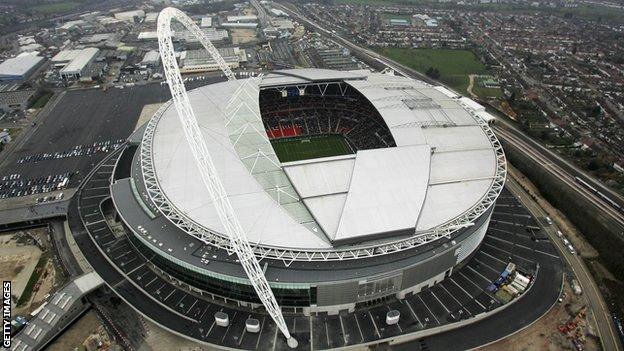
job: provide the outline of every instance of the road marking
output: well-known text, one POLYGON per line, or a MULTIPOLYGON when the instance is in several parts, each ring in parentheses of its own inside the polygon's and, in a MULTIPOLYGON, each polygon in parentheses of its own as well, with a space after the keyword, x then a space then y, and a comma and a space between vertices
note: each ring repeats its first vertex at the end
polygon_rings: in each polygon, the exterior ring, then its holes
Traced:
POLYGON ((346 335, 343 322, 341 317, 342 316, 338 315, 342 332, 343 339, 344 341, 345 346, 347 343, 346 335))
POLYGON ((154 277, 151 281, 144 286, 144 288, 146 288, 152 283, 157 280, 157 277, 154 277))
POLYGON ((445 291, 448 294, 459 304, 460 308, 466 310, 471 316, 472 314, 457 298, 455 298, 455 297, 452 293, 445 288, 442 282, 441 284, 439 284, 445 291))
POLYGON ((492 281, 487 278, 481 274, 481 273, 477 271, 469 265, 467 265, 467 268, 471 270, 476 273, 476 274, 482 278, 488 283, 492 283, 492 281))
POLYGON ((447 312, 448 313, 450 313, 450 311, 442 302, 433 291, 432 289, 428 291, 430 291, 432 295, 438 302, 447 312))
POLYGON ((480 265, 484 266, 489 269, 496 274, 500 274, 501 272, 496 270, 483 262, 482 261, 475 258, 473 260, 480 264, 480 265))
POLYGON ((197 303, 198 301, 198 299, 195 299, 195 301, 193 303, 188 309, 186 313, 188 314, 197 303))
POLYGON ((176 290, 174 287, 171 292, 163 299, 163 302, 165 302, 176 290))
POLYGON ((143 263, 131 271, 126 274, 129 275, 131 274, 140 268, 145 266, 145 263, 143 263))
POLYGON ((504 261, 499 258, 492 255, 482 250, 479 252, 481 252, 486 255, 506 265, 508 263, 504 261))
POLYGON ((377 326, 371 313, 370 310, 367 310, 367 312, 369 316, 370 317, 374 327, 375 327, 376 334, 377 334, 380 339, 381 337, 381 336, 377 326))
MULTIPOLYGON (((361 337, 361 340, 359 341, 363 342, 364 340, 363 333, 360 326, 359 322, 356 315, 355 314, 357 313, 354 313, 354 318, 361 337)), ((315 349, 312 347, 311 345, 311 349, 315 349)))
POLYGON ((421 295, 416 295, 421 302, 423 304, 430 314, 435 320, 438 325, 440 324, 440 323, 436 316, 432 312, 427 305, 422 299, 420 296, 421 295))
POLYGON ((413 309, 411 305, 407 299, 405 299, 401 301, 405 301, 406 304, 411 313, 423 329, 424 327, 424 326, 413 309))
POLYGON ((261 338, 261 335, 264 329, 265 322, 266 316, 263 316, 263 318, 261 324, 260 330, 258 334, 258 340, 257 338, 255 349, 258 349, 259 342, 261 338))

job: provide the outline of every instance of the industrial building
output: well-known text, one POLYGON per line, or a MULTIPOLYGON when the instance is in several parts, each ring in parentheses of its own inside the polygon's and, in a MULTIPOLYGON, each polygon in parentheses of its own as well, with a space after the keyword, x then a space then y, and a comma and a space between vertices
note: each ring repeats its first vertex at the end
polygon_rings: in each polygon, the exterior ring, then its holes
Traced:
POLYGON ((26 80, 44 63, 45 59, 42 57, 27 53, 25 53, 6 60, 0 64, 0 81, 15 80, 26 80))
POLYGON ((146 13, 142 10, 135 10, 133 11, 128 11, 116 13, 114 15, 115 18, 119 20, 126 21, 136 21, 144 18, 146 13))
POLYGON ((255 22, 258 20, 257 16, 253 15, 242 15, 240 16, 227 16, 227 22, 255 22))
POLYGON ((227 22, 221 24, 221 27, 230 28, 238 28, 249 29, 253 29, 257 28, 258 24, 254 22, 227 22))
POLYGON ((158 66, 158 65, 160 61, 160 55, 158 51, 152 50, 147 52, 146 53, 141 61, 141 65, 144 65, 149 67, 153 67, 158 66))
MULTIPOLYGON (((204 50, 188 50, 182 52, 180 55, 180 71, 183 73, 194 73, 220 70, 219 66, 215 60, 204 50)), ((220 54, 231 69, 238 68, 241 62, 246 62, 246 55, 245 50, 237 47, 230 47, 226 48, 217 48, 220 54)))
POLYGON ((200 25, 200 27, 204 28, 208 27, 212 27, 212 17, 208 17, 208 16, 206 17, 202 17, 200 25))
MULTIPOLYGON (((222 30, 210 27, 203 27, 202 30, 208 39, 212 42, 220 42, 226 40, 228 37, 228 33, 226 30, 222 30)), ((198 41, 192 34, 187 31, 179 31, 177 32, 173 32, 173 37, 177 40, 183 40, 189 43, 197 43, 198 41)), ((151 41, 155 41, 158 39, 157 32, 149 31, 144 32, 140 32, 137 37, 138 40, 151 41)))
POLYGON ((85 48, 78 53, 72 60, 60 70, 59 74, 63 79, 68 80, 79 79, 87 69, 90 64, 94 61, 99 52, 99 48, 85 48))

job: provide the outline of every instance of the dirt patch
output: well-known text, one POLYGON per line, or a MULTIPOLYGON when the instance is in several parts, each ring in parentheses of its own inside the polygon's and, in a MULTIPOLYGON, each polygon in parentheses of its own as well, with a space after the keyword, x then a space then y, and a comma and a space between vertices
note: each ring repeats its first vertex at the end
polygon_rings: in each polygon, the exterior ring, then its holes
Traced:
POLYGON ((38 247, 29 245, 25 246, 20 246, 3 243, 0 247, 0 279, 12 282, 12 294, 18 298, 22 295, 42 253, 38 247))
MULTIPOLYGON (((569 284, 565 283, 564 292, 565 296, 546 314, 531 326, 505 339, 482 348, 476 349, 482 351, 497 351, 501 350, 512 351, 543 351, 576 350, 570 338, 558 330, 559 326, 573 320, 579 311, 583 311, 586 304, 584 297, 580 297, 572 294, 569 284)), ((585 350, 600 350, 597 340, 593 335, 593 330, 589 327, 588 319, 581 314, 581 317, 575 319, 578 328, 572 334, 577 335, 578 339, 582 344, 585 350)))
POLYGON ((256 35, 256 31, 251 29, 231 29, 230 34, 231 34, 232 42, 235 45, 239 44, 243 44, 255 41, 257 39, 256 35))
POLYGON ((62 335, 62 336, 50 345, 46 350, 53 351, 62 351, 78 349, 84 349, 82 346, 89 350, 103 349, 107 349, 110 344, 110 340, 95 312, 92 310, 88 312, 66 331, 62 335))
POLYGON ((198 346, 198 344, 179 336, 173 334, 146 320, 141 318, 146 333, 143 346, 141 344, 141 349, 158 351, 156 350, 169 350, 192 351, 210 351, 216 349, 203 346, 198 346))

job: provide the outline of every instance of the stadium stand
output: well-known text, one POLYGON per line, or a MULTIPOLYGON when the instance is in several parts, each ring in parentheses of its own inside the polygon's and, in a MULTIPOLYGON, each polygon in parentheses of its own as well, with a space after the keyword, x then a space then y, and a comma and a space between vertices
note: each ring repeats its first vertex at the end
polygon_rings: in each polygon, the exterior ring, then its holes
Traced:
POLYGON ((274 139, 333 134, 339 134, 345 137, 351 148, 355 150, 362 150, 396 146, 388 127, 372 104, 358 91, 348 86, 329 85, 323 92, 319 86, 307 86, 304 95, 300 93, 298 88, 290 88, 284 92, 277 89, 268 89, 260 91, 260 104, 261 112, 266 131, 270 139, 274 139))

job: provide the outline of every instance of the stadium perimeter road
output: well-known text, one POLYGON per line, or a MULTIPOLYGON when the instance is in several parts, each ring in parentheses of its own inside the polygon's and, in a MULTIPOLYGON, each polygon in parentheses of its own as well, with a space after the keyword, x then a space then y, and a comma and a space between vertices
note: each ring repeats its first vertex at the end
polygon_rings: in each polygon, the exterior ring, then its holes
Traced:
MULTIPOLYGON (((168 101, 171 96, 167 85, 153 83, 120 89, 111 88, 106 91, 99 89, 80 89, 67 91, 53 107, 47 116, 28 133, 25 140, 17 140, 20 144, 7 159, 0 170, 0 176, 17 173, 21 174, 21 179, 35 178, 68 172, 80 172, 72 177, 70 187, 76 186, 85 174, 104 157, 106 153, 101 153, 35 162, 21 163, 16 162, 22 157, 44 153, 51 153, 68 151, 79 145, 89 145, 101 141, 124 139, 133 131, 144 105, 168 101)), ((204 80, 187 83, 187 89, 224 80, 217 75, 212 75, 204 80)))
MULTIPOLYGON (((435 350, 455 351, 471 349, 496 341, 525 328, 544 315, 558 300, 563 282, 563 266, 560 260, 552 260, 548 255, 534 255, 539 267, 539 277, 532 288, 522 296, 521 300, 508 306, 493 316, 461 328, 397 345, 393 345, 390 349, 400 351, 435 350)), ((511 191, 514 196, 518 196, 518 191, 511 191)))
MULTIPOLYGON (((231 328, 215 329, 210 325, 212 313, 220 309, 232 316, 234 329, 243 327, 246 313, 198 299, 189 309, 183 290, 171 286, 161 278, 152 275, 139 258, 121 238, 114 238, 114 234, 103 224, 104 216, 97 208, 110 194, 106 191, 88 184, 96 179, 108 179, 115 158, 105 160, 106 168, 93 170, 93 176, 71 201, 76 205, 70 206, 69 220, 74 237, 93 266, 112 289, 136 309, 150 318, 157 316, 157 322, 171 330, 187 334, 193 338, 214 344, 226 346, 236 345, 245 349, 286 349, 283 338, 279 337, 275 326, 269 322, 262 328, 263 332, 252 337, 256 346, 243 346, 237 332, 227 333, 231 328), (96 247, 96 241, 112 256, 107 260, 102 254, 104 249, 96 247), (117 270, 136 275, 134 282, 117 270), (207 307, 191 311, 197 303, 207 307), (117 268, 112 266, 112 261, 120 263, 117 268), (83 197, 81 191, 89 192, 83 197)), ((453 348, 444 344, 428 346, 429 338, 402 345, 397 349, 414 350, 438 350, 471 348, 506 336, 528 325, 548 310, 557 299, 562 282, 561 262, 552 250, 552 243, 540 234, 527 235, 526 229, 535 225, 516 199, 505 190, 506 195, 500 199, 501 206, 493 225, 498 234, 491 233, 482 246, 485 254, 474 258, 475 264, 469 263, 465 276, 461 273, 454 279, 479 279, 477 269, 488 266, 487 259, 492 263, 499 260, 498 268, 491 271, 481 270, 484 281, 492 282, 504 267, 504 260, 509 253, 517 263, 526 263, 543 255, 536 283, 522 299, 489 318, 495 320, 487 325, 478 322, 474 325, 487 330, 487 338, 470 339, 482 330, 469 327, 460 329, 462 334, 454 334, 446 339, 453 348), (496 242, 502 254, 498 254, 487 248, 496 242), (466 340, 458 348, 456 342, 458 335, 466 340), (540 240, 531 245, 531 235, 540 240), (508 222, 513 218, 524 218, 519 221, 508 222), (539 299, 543 304, 536 304, 533 299, 539 299), (512 208, 510 213, 503 208, 512 208)), ((352 338, 357 332, 355 325, 361 329, 363 343, 391 337, 408 330, 414 330, 414 321, 410 321, 410 311, 403 308, 402 315, 406 317, 399 332, 387 326, 377 329, 373 320, 382 320, 389 307, 401 309, 403 304, 396 302, 390 305, 373 307, 368 313, 338 317, 320 317, 316 318, 286 317, 298 319, 296 335, 302 349, 322 349, 353 345, 352 338), (341 325, 355 333, 340 334, 341 325), (349 322, 354 316, 359 322, 349 322), (310 342, 314 333, 314 348, 310 342)), ((456 311, 455 306, 445 308, 441 300, 438 306, 434 301, 433 291, 443 294, 445 290, 442 283, 417 297, 423 305, 415 305, 415 299, 410 303, 427 324, 433 320, 438 324, 448 316, 443 310, 456 311)), ((451 296, 437 295, 452 306, 451 296)), ((487 297, 481 304, 488 304, 487 297)))

